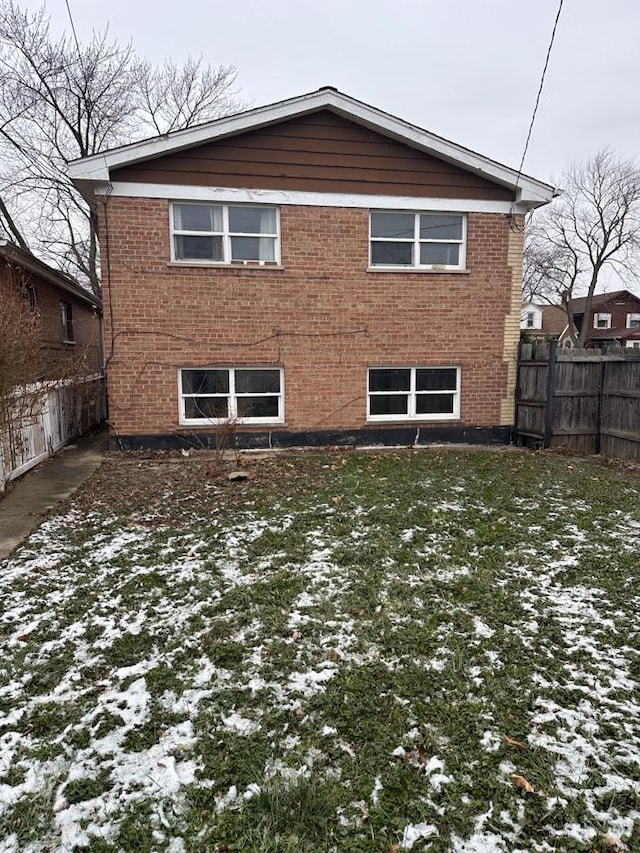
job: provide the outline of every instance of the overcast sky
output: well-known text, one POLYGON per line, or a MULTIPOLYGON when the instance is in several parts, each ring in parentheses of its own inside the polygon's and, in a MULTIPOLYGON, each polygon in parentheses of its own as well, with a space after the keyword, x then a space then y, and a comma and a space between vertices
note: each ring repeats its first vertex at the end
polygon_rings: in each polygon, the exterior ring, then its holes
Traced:
MULTIPOLYGON (((518 167, 559 0, 330 0, 243 0, 239 3, 210 0, 69 0, 80 40, 109 24, 111 35, 124 42, 132 40, 139 54, 153 61, 202 54, 210 64, 236 64, 240 95, 255 107, 331 84, 348 94, 510 166, 518 167)), ((640 1, 634 0, 565 0, 524 171, 543 180, 557 179, 568 162, 586 158, 606 145, 624 156, 636 156, 640 142, 640 1)), ((56 29, 70 28, 65 0, 47 0, 46 5, 56 29)), ((22 0, 22 5, 37 9, 42 3, 22 0)))

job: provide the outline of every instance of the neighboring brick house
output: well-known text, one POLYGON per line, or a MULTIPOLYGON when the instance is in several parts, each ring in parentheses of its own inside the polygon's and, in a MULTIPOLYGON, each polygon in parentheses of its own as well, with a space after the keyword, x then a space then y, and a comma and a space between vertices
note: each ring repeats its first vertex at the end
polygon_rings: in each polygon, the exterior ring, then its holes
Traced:
POLYGON ((640 348, 640 298, 626 289, 609 293, 593 295, 590 313, 585 319, 586 298, 575 299, 572 304, 574 320, 578 330, 582 330, 583 322, 587 324, 589 331, 586 346, 599 347, 606 345, 617 345, 629 348, 640 348))
POLYGON ((210 445, 231 420, 238 445, 261 447, 297 444, 421 443, 435 440, 508 441, 513 421, 516 354, 520 323, 524 213, 552 199, 553 188, 329 88, 71 163, 71 176, 97 212, 100 229, 111 422, 121 448, 210 445))
POLYGON ((85 374, 99 373, 102 367, 101 344, 101 301, 80 286, 68 276, 52 268, 27 251, 6 240, 0 239, 0 310, 2 310, 1 294, 3 289, 11 287, 18 291, 37 315, 41 331, 42 345, 43 378, 56 378, 60 375, 67 375, 70 362, 85 374))

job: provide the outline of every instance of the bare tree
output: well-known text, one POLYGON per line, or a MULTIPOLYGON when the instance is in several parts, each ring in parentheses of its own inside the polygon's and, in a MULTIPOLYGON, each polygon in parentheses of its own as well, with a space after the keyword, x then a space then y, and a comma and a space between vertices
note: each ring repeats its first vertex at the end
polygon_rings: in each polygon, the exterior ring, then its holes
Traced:
POLYGON ((94 292, 99 292, 99 263, 96 224, 86 203, 68 179, 67 162, 140 138, 178 129, 225 114, 238 106, 233 88, 236 77, 236 69, 228 65, 215 69, 191 58, 181 67, 168 63, 158 70, 137 58, 131 44, 122 47, 105 32, 94 34, 89 43, 81 44, 65 36, 55 39, 50 32, 49 19, 44 8, 34 13, 21 9, 15 0, 0 0, 0 199, 0 214, 13 238, 54 262, 57 266, 88 283, 94 292), (6 220, 9 209, 15 211, 10 223, 6 220))
POLYGON ((584 346, 589 333, 588 323, 584 322, 579 330, 575 326, 573 316, 573 299, 578 296, 586 297, 584 316, 589 316, 594 294, 603 284, 603 272, 609 269, 623 275, 632 272, 632 264, 640 252, 640 170, 634 161, 617 158, 610 150, 604 150, 585 162, 570 167, 562 178, 563 194, 550 205, 534 213, 525 248, 525 298, 531 301, 535 298, 563 306, 566 311, 571 334, 579 348, 584 346))

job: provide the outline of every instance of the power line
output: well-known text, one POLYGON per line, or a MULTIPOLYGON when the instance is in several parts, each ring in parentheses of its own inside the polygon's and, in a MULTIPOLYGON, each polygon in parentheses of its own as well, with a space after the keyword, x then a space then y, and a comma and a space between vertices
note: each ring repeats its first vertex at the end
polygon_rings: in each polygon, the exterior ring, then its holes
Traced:
POLYGON ((542 73, 539 87, 523 152, 517 176, 514 190, 514 194, 517 193, 518 185, 522 172, 537 113, 538 108, 544 86, 545 78, 556 33, 562 9, 564 0, 560 0, 550 40, 542 73))
POLYGON ((69 0, 65 0, 65 2, 75 43, 78 54, 80 65, 83 69, 82 56, 79 41, 77 35, 73 18, 69 2, 69 0))

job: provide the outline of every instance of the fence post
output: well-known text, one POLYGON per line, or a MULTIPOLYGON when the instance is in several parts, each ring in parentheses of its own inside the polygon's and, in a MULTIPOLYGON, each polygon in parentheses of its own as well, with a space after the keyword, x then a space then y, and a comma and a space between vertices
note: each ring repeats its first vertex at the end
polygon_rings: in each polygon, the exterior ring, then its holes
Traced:
POLYGON ((602 428, 604 397, 604 390, 606 374, 606 363, 603 359, 600 363, 599 380, 597 407, 596 436, 595 434, 594 451, 596 455, 601 453, 602 428))
POLYGON ((553 339, 550 343, 549 350, 547 372, 546 402, 545 409, 545 418, 543 442, 543 449, 549 448, 551 441, 554 416, 555 390, 555 380, 557 357, 557 339, 553 339))
POLYGON ((520 390, 521 368, 523 341, 520 339, 518 343, 517 354, 516 382, 515 393, 515 401, 514 424, 512 441, 514 445, 519 446, 518 431, 518 423, 519 405, 521 393, 520 390))

